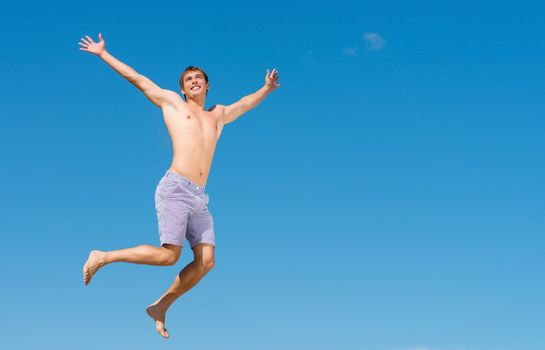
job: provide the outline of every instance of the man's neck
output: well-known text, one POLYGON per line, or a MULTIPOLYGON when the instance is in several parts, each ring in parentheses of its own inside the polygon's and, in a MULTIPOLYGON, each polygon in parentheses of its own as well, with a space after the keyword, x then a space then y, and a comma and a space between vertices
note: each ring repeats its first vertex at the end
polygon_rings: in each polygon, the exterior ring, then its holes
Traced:
POLYGON ((204 96, 203 98, 198 99, 194 99, 188 98, 187 100, 187 104, 191 106, 193 108, 200 110, 204 110, 205 100, 204 96))

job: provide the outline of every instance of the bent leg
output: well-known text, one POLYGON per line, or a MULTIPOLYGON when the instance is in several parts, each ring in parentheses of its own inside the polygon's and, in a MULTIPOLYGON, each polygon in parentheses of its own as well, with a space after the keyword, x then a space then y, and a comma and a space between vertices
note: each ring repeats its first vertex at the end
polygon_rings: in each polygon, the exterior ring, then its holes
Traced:
POLYGON ((95 250, 90 253, 88 259, 83 268, 84 281, 85 285, 89 284, 94 275, 101 267, 114 262, 123 262, 161 266, 174 265, 180 256, 182 247, 171 244, 165 244, 159 247, 148 245, 142 245, 136 247, 106 252, 95 250))
POLYGON ((146 309, 149 316, 155 321, 157 330, 163 337, 168 338, 168 333, 164 327, 166 312, 175 300, 185 293, 198 283, 214 266, 214 246, 210 244, 198 244, 193 247, 194 256, 194 260, 185 267, 176 277, 174 281, 165 293, 155 302, 146 309))

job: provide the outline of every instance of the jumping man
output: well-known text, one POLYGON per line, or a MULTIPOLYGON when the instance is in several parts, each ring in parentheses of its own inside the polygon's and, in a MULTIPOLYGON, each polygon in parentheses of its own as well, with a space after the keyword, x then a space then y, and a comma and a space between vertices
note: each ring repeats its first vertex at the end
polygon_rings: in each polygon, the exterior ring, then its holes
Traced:
POLYGON ((173 157, 170 167, 157 186, 155 194, 155 204, 157 213, 160 247, 145 245, 113 251, 92 250, 83 268, 84 284, 88 285, 96 272, 105 265, 115 262, 124 262, 162 266, 174 265, 179 259, 184 241, 187 238, 194 255, 193 261, 183 268, 163 295, 145 310, 155 322, 157 332, 167 339, 169 335, 165 327, 165 316, 168 309, 176 299, 193 287, 214 265, 214 254, 215 240, 212 216, 208 210, 208 195, 204 190, 209 173, 216 145, 224 125, 232 122, 249 110, 257 106, 267 95, 278 87, 278 71, 274 69, 266 73, 264 86, 257 91, 228 106, 216 105, 205 111, 205 101, 209 87, 207 74, 200 68, 193 66, 186 68, 179 78, 180 89, 184 99, 176 92, 160 88, 149 79, 115 58, 106 51, 104 38, 100 33, 98 43, 88 36, 81 38, 80 50, 89 52, 99 57, 137 88, 154 104, 162 110, 163 118, 172 141, 173 157))

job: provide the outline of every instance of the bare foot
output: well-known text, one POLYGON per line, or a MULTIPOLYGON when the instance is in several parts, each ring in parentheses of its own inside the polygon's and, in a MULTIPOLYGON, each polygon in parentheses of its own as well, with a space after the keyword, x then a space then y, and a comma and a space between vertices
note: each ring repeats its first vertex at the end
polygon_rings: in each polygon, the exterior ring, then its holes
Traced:
POLYGON ((169 335, 167 330, 164 325, 165 321, 165 311, 161 310, 157 305, 151 305, 147 307, 146 311, 149 316, 154 320, 157 332, 163 337, 166 338, 164 339, 169 338, 169 335))
POLYGON ((84 285, 88 285, 96 272, 104 265, 104 258, 105 252, 95 250, 90 252, 88 259, 84 265, 83 269, 84 285))

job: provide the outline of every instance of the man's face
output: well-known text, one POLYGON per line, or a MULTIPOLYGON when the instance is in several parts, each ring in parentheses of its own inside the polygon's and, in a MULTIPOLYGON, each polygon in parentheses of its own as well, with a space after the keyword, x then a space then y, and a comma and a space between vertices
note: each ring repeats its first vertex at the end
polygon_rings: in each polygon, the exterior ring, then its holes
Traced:
POLYGON ((196 71, 191 71, 186 74, 183 79, 183 91, 186 97, 191 97, 193 98, 202 95, 206 96, 206 93, 208 89, 208 84, 205 79, 203 74, 201 71, 195 70, 196 71))

